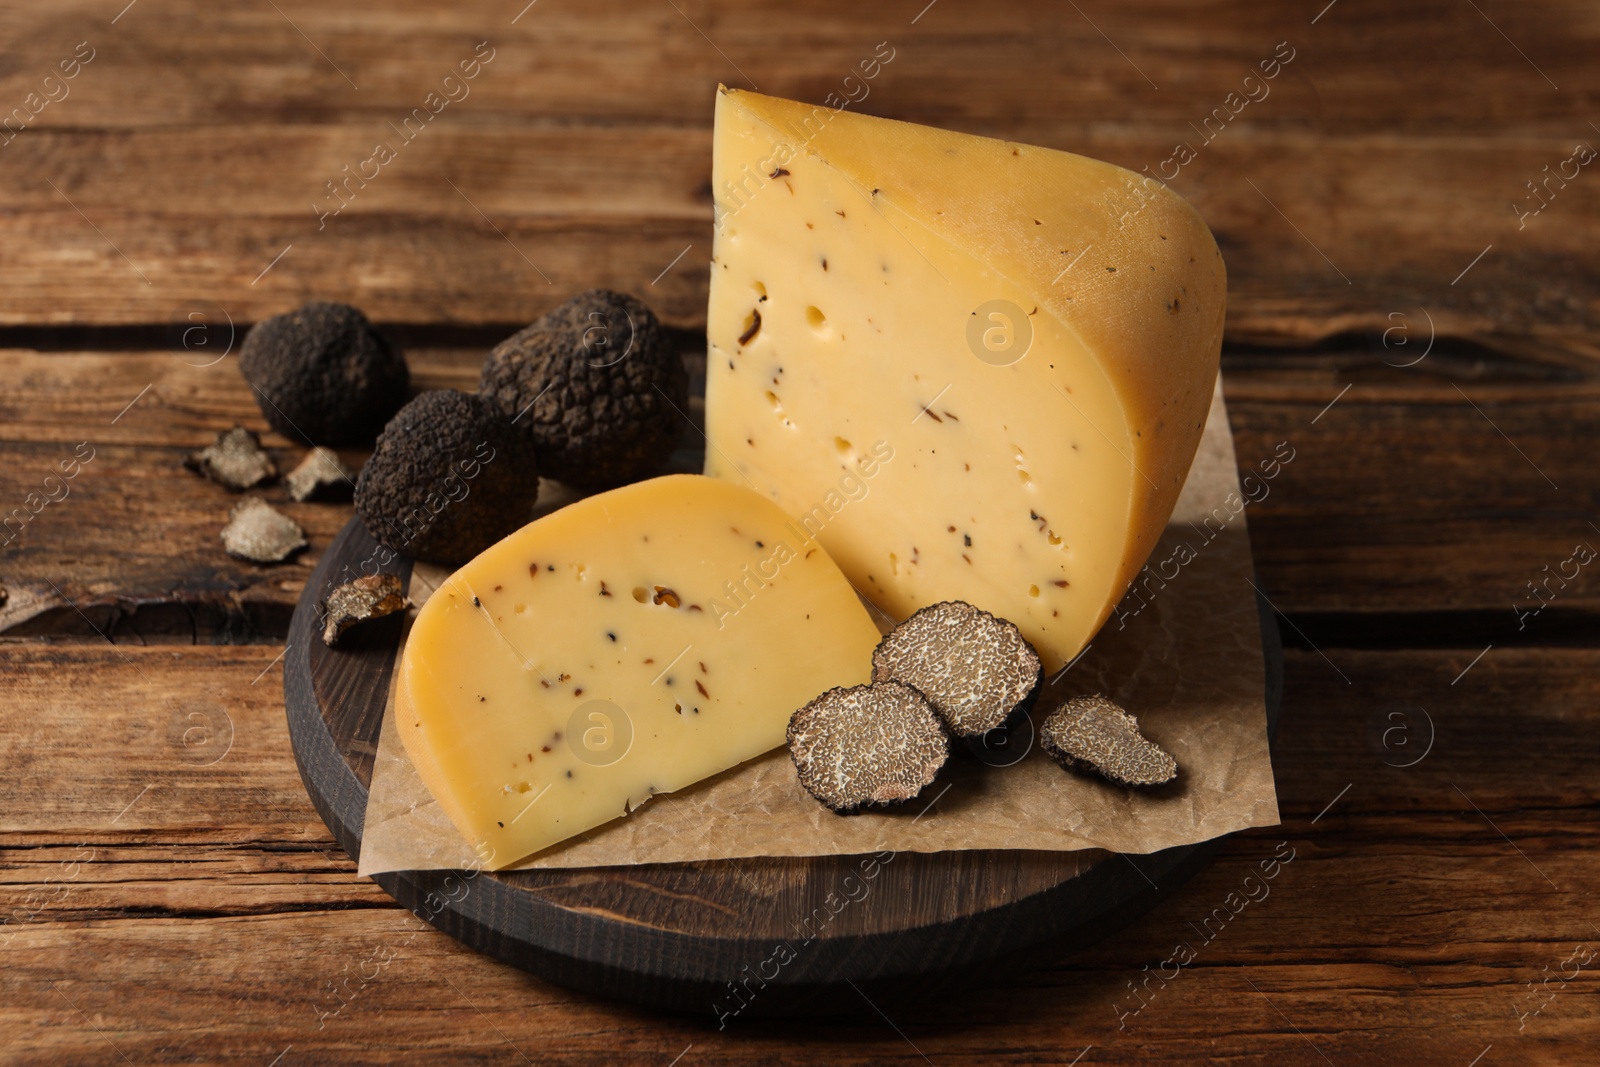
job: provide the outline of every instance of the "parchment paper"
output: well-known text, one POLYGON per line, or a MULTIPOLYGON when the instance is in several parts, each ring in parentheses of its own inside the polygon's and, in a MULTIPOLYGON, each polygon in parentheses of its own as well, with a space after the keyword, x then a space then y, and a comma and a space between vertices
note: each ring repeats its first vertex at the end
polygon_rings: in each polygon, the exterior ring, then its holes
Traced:
MULTIPOLYGON (((1142 854, 1279 821, 1266 729, 1263 663, 1244 501, 1219 380, 1204 437, 1171 522, 1151 558, 1152 580, 1139 582, 1143 596, 1126 598, 1083 655, 1050 680, 1034 711, 1036 723, 1065 696, 1104 691, 1138 718, 1146 734, 1174 754, 1180 779, 1157 794, 1140 793, 1062 771, 1036 744, 1017 764, 999 769, 954 756, 925 810, 919 800, 908 812, 839 817, 824 809, 799 786, 786 750, 782 748, 676 793, 659 795, 633 813, 544 851, 512 868, 588 867, 762 856, 861 854, 887 849, 921 852, 967 849, 1075 850, 1093 847, 1142 854)), ((478 865, 473 852, 422 785, 386 712, 370 789, 359 867, 360 875, 405 869, 469 869, 478 865)), ((409 596, 420 604, 449 572, 423 565, 415 569, 409 596)), ((1259 499, 1270 480, 1258 474, 1251 493, 1259 499)), ((1273 456, 1246 457, 1250 469, 1273 456)))

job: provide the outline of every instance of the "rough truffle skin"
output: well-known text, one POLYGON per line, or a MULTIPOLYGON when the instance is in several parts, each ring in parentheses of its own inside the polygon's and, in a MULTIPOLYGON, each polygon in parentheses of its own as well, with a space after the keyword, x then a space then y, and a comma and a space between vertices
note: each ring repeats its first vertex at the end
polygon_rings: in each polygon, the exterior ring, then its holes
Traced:
POLYGON ((1142 735, 1136 718, 1102 695, 1076 697, 1065 702, 1047 717, 1040 733, 1041 745, 1056 762, 1066 769, 1085 774, 1097 774, 1118 784, 1146 787, 1162 785, 1173 780, 1179 772, 1174 757, 1142 735))
POLYGON ((1042 668, 1040 658, 1015 625, 962 601, 944 601, 919 610, 880 641, 872 656, 874 681, 896 680, 916 688, 927 698, 955 736, 974 739, 1011 722, 1028 710, 1040 687, 1042 668))
POLYGON ((632 296, 598 288, 580 294, 497 346, 484 361, 479 392, 534 440, 545 475, 587 490, 607 489, 662 473, 680 436, 688 407, 688 375, 651 310, 632 296))
POLYGON ((890 682, 828 690, 794 713, 787 729, 788 746, 801 784, 826 807, 841 815, 855 814, 868 807, 892 807, 914 798, 935 779, 948 758, 949 742, 939 718, 921 694, 908 686, 890 682))
POLYGON ((313 301, 290 313, 266 319, 250 330, 241 347, 239 366, 269 424, 283 435, 315 444, 336 445, 368 444, 405 401, 409 383, 407 367, 400 350, 375 331, 361 311, 344 304, 313 301))
POLYGON ((362 469, 355 492, 355 508, 373 537, 386 547, 413 558, 451 565, 462 564, 529 521, 538 491, 538 475, 531 443, 479 397, 453 390, 424 392, 402 408, 379 435, 374 453, 362 469))

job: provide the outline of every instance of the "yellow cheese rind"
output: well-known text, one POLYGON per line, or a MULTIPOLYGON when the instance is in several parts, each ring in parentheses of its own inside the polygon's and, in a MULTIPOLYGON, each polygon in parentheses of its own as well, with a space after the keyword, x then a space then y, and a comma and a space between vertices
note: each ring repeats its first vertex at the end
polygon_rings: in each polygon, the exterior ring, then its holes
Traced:
POLYGON ((725 90, 718 95, 713 170, 717 218, 708 320, 707 473, 755 485, 792 514, 819 516, 818 537, 864 594, 897 618, 942 599, 963 599, 1019 624, 1052 670, 1078 652, 1102 624, 1162 534, 1199 443, 1217 371, 1225 306, 1225 269, 1211 233, 1189 205, 1160 185, 1114 166, 1065 153, 725 90), (816 506, 856 456, 874 445, 893 456, 861 497, 842 509, 816 506), (982 318, 991 322, 1031 341, 1019 359, 981 351, 982 318))
POLYGON ((491 870, 625 814, 655 794, 679 789, 781 745, 790 714, 823 689, 866 682, 879 629, 829 555, 771 502, 740 486, 696 475, 669 475, 587 498, 524 527, 463 566, 428 598, 411 628, 399 670, 394 712, 402 741, 424 784, 491 870))

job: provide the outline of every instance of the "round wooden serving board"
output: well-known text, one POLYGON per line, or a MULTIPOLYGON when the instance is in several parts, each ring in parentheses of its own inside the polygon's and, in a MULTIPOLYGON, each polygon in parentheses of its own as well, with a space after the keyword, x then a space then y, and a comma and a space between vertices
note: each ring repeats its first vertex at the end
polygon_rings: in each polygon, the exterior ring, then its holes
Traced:
MULTIPOLYGON (((403 906, 470 947, 559 984, 614 998, 727 1018, 851 1011, 929 994, 1089 944, 1137 917, 1199 869, 1221 842, 1216 841, 1139 856, 1115 856, 1105 852, 963 851, 897 854, 875 868, 869 893, 843 909, 803 946, 795 934, 797 921, 861 884, 862 856, 762 858, 621 867, 480 873, 427 870, 378 874, 374 879, 403 906)), ((377 548, 358 519, 352 519, 326 552, 304 590, 289 630, 284 679, 288 724, 299 769, 316 808, 347 854, 357 858, 381 723, 401 633, 400 615, 354 628, 333 651, 321 640, 318 604, 331 587, 356 575, 377 548)), ((1282 681, 1281 647, 1273 614, 1261 604, 1269 731, 1275 732, 1282 681)), ((408 582, 410 564, 398 559, 387 568, 408 582)))

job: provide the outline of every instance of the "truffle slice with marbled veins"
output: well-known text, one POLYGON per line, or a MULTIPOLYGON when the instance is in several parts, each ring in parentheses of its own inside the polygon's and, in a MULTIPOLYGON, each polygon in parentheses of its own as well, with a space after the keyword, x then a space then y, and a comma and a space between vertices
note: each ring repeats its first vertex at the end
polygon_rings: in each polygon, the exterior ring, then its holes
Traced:
POLYGON ((1143 736, 1136 718, 1102 695, 1076 697, 1065 702, 1046 718, 1040 736, 1042 747, 1063 767, 1080 773, 1095 774, 1117 783, 1130 786, 1158 786, 1174 780, 1178 770, 1174 757, 1143 736))
POLYGON ((830 689, 801 708, 791 718, 787 733, 791 756, 802 785, 822 804, 839 814, 852 814, 868 807, 890 807, 914 798, 936 779, 948 756, 948 738, 934 709, 915 688, 895 682, 882 682, 869 685, 830 689))
POLYGON ((873 655, 875 681, 895 680, 912 686, 921 692, 957 737, 978 737, 1001 726, 1030 705, 1041 680, 1041 664, 1037 653, 1014 625, 964 602, 952 601, 935 604, 916 612, 881 641, 873 655))

